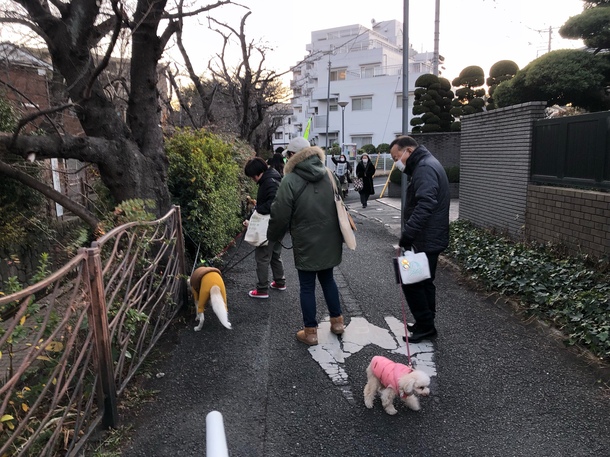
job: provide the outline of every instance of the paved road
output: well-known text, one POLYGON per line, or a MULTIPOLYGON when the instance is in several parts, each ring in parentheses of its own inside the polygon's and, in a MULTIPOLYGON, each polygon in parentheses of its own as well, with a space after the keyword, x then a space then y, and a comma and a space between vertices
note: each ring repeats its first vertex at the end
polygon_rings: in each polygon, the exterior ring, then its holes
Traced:
POLYGON ((272 291, 270 300, 253 300, 246 295, 255 282, 255 262, 249 246, 242 244, 231 261, 246 258, 225 273, 232 330, 225 329, 209 311, 202 332, 193 332, 194 321, 177 322, 161 347, 167 355, 154 369, 165 376, 148 380, 144 387, 160 391, 154 403, 143 404, 133 423, 133 441, 124 449, 123 456, 204 456, 206 439, 205 418, 212 409, 222 412, 231 457, 344 456, 610 456, 610 395, 601 382, 601 372, 565 348, 549 331, 532 322, 524 323, 508 306, 474 290, 447 260, 442 262, 437 273, 439 334, 433 343, 410 346, 414 363, 432 374, 432 395, 422 401, 422 411, 416 413, 399 406, 397 416, 386 415, 377 401, 373 410, 367 410, 362 401, 366 367, 373 355, 384 355, 406 363, 406 348, 402 342, 403 308, 400 292, 392 277, 391 259, 396 241, 399 209, 395 200, 371 201, 364 210, 352 192, 347 198, 358 227, 356 252, 345 250, 342 264, 335 270, 348 327, 341 341, 330 334, 323 299, 319 296, 320 346, 308 348, 294 338, 302 323, 299 307, 298 282, 291 251, 284 252, 288 284, 287 292, 272 291))

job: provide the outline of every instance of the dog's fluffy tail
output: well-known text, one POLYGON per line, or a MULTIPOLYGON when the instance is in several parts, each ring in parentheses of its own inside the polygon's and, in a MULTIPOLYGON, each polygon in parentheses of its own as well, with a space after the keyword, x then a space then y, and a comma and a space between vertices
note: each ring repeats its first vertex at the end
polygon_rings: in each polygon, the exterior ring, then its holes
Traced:
POLYGON ((228 329, 232 328, 231 324, 228 319, 227 306, 223 298, 220 288, 217 286, 213 286, 210 290, 210 300, 212 308, 222 325, 228 329))

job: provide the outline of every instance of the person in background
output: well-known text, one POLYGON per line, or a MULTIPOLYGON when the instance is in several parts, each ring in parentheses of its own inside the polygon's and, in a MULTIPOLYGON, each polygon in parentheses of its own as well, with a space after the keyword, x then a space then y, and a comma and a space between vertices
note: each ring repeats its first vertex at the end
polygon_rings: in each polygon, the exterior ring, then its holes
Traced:
MULTIPOLYGON (((281 257, 281 242, 276 242, 268 241, 268 245, 255 247, 255 254, 257 281, 256 289, 248 291, 249 297, 260 299, 269 299, 268 287, 282 291, 286 290, 286 283, 283 264, 281 257), (269 283, 269 267, 271 267, 273 282, 269 283)), ((244 173, 259 185, 258 189, 255 210, 262 215, 270 214, 272 202, 275 198, 282 178, 276 169, 269 167, 265 161, 258 156, 249 160, 244 167, 244 173)), ((243 226, 249 225, 247 219, 243 226)))
POLYGON ((428 259, 431 277, 419 283, 402 286, 403 292, 415 321, 414 325, 406 325, 410 335, 407 340, 413 344, 436 336, 437 332, 435 325, 436 307, 436 288, 434 284, 435 275, 439 254, 447 248, 449 240, 449 218, 450 198, 449 185, 446 173, 439 161, 423 146, 410 136, 399 136, 390 143, 390 153, 398 169, 409 176, 406 198, 403 214, 402 228, 399 246, 407 251, 412 248, 416 252, 424 252, 428 259))
POLYGON ((295 334, 298 340, 310 346, 318 344, 317 329, 318 325, 315 293, 316 279, 320 282, 330 317, 330 332, 340 336, 344 331, 344 324, 337 285, 334 279, 333 270, 342 260, 343 239, 338 220, 333 187, 331 179, 336 179, 333 175, 328 173, 324 164, 325 154, 318 146, 309 147, 309 142, 300 136, 291 141, 287 148, 288 160, 284 169, 285 173, 271 208, 271 215, 267 235, 269 240, 277 241, 282 239, 287 231, 291 232, 294 259, 300 283, 300 300, 304 327, 295 334))
POLYGON ((270 167, 275 169, 281 175, 279 176, 283 176, 283 172, 285 161, 284 163, 284 158, 281 152, 280 153, 276 152, 267 162, 270 167))
POLYGON ((367 207, 368 200, 370 196, 375 194, 374 190, 373 179, 376 169, 369 157, 365 152, 361 157, 361 158, 356 167, 356 177, 362 179, 363 185, 362 189, 359 192, 363 209, 367 207))
POLYGON ((344 154, 341 154, 338 160, 332 155, 331 158, 336 167, 335 169, 335 173, 339 179, 340 185, 342 192, 342 196, 344 200, 348 193, 348 184, 351 180, 349 176, 352 171, 351 165, 344 154))

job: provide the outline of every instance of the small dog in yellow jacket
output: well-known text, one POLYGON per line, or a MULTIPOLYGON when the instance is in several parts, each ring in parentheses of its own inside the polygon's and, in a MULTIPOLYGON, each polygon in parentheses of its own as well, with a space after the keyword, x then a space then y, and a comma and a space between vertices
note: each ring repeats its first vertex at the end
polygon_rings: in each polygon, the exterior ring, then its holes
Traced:
POLYGON ((201 331, 204 321, 204 311, 208 301, 211 302, 212 309, 219 319, 222 325, 228 329, 232 328, 228 318, 228 311, 225 286, 219 269, 212 267, 198 267, 192 274, 189 281, 196 307, 198 324, 194 329, 196 331, 201 331))

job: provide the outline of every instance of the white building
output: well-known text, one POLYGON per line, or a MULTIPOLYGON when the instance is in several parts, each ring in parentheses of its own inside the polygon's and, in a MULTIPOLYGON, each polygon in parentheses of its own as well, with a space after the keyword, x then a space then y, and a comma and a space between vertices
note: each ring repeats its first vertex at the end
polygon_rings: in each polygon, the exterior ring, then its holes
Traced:
MULTIPOLYGON (((372 22, 372 29, 357 24, 311 32, 311 42, 306 48, 308 55, 294 68, 291 86, 293 93, 292 106, 294 110, 291 125, 292 131, 291 136, 302 136, 311 117, 312 121, 309 137, 311 142, 322 147, 331 146, 335 143, 355 144, 358 149, 367 144, 390 143, 396 136, 402 134, 402 95, 403 39, 401 22, 392 20, 381 22, 372 22)), ((414 82, 422 74, 433 72, 433 53, 418 53, 411 48, 409 66, 409 120, 411 115, 414 82)))

